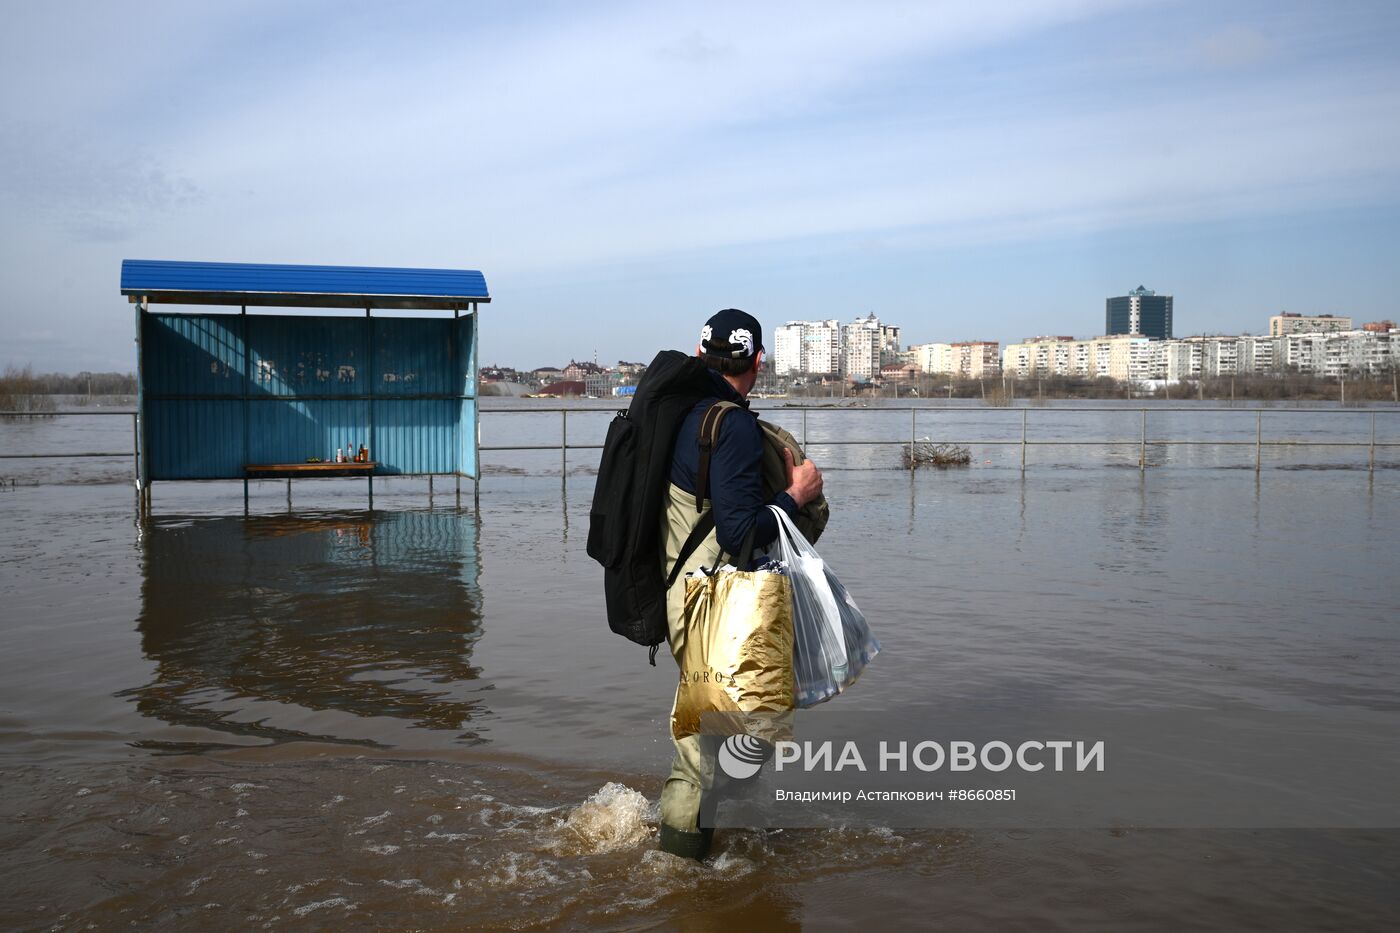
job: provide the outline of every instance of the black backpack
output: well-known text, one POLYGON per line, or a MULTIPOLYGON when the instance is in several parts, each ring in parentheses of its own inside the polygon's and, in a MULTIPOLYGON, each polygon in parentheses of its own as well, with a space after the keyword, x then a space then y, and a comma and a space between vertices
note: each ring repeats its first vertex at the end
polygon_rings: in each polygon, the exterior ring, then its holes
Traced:
POLYGON ((687 557, 715 525, 710 512, 687 541, 668 582, 662 570, 661 516, 670 479, 674 443, 684 416, 701 400, 716 394, 706 366, 696 357, 670 350, 660 352, 648 367, 627 410, 619 412, 608 428, 600 463, 590 515, 587 554, 604 567, 604 587, 609 626, 615 633, 652 648, 651 663, 657 646, 667 638, 666 592, 687 557))

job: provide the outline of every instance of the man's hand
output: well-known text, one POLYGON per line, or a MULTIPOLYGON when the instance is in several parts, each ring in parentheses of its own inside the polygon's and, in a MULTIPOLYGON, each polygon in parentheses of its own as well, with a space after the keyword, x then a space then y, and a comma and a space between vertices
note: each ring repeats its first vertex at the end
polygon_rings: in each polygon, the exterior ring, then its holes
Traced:
POLYGON ((784 448, 783 453, 788 479, 788 485, 785 491, 796 503, 799 508, 815 500, 822 495, 823 481, 822 475, 810 458, 806 460, 800 465, 795 465, 791 449, 784 448))

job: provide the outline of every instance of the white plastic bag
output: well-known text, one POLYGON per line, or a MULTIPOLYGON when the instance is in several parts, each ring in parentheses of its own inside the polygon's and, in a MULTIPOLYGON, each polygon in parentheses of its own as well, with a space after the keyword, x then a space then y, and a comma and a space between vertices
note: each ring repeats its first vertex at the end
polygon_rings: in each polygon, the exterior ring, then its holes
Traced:
POLYGON ((771 506, 779 524, 779 535, 771 549, 787 565, 792 584, 794 644, 794 698, 798 708, 808 708, 830 699, 855 681, 864 666, 881 650, 864 617, 845 588, 784 511, 776 506, 771 506))

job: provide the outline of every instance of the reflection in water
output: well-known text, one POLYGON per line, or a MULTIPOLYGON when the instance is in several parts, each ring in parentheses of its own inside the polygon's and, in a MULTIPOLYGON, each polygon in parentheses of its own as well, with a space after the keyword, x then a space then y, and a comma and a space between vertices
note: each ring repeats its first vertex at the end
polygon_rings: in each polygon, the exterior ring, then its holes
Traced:
POLYGON ((477 518, 453 510, 163 520, 150 526, 142 540, 144 570, 139 628, 144 655, 156 665, 152 681, 128 692, 142 713, 177 726, 192 726, 279 741, 305 739, 376 744, 406 723, 417 728, 454 731, 460 739, 477 739, 463 727, 481 708, 478 694, 487 687, 469 661, 481 620, 477 518), (338 730, 325 712, 354 714, 354 729, 338 730))
POLYGON ((1110 572, 1125 573, 1136 576, 1161 575, 1167 572, 1162 565, 1162 555, 1165 549, 1165 528, 1170 512, 1162 496, 1149 496, 1148 483, 1145 473, 1138 477, 1136 493, 1131 498, 1120 490, 1110 492, 1105 490, 1100 523, 1104 540, 1110 545, 1096 563, 1099 569, 1110 572))

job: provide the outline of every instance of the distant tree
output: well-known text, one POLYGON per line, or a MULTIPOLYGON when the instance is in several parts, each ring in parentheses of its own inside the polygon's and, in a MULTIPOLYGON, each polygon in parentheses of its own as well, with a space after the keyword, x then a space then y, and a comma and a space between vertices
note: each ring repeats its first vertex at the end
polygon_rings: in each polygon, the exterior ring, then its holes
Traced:
POLYGON ((57 406, 52 396, 44 392, 40 380, 34 376, 30 364, 20 368, 8 364, 0 378, 0 411, 9 412, 53 412, 57 406))

